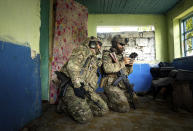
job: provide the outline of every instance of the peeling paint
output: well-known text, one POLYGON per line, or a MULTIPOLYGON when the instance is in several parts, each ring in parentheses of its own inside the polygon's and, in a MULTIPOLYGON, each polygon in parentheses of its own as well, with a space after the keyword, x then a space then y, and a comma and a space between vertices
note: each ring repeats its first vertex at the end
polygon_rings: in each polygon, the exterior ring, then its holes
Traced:
MULTIPOLYGON (((10 42, 11 43, 16 42, 13 44, 18 45, 20 45, 28 47, 31 49, 31 58, 34 59, 37 55, 38 54, 37 51, 32 49, 30 43, 26 41, 27 42, 21 43, 23 42, 18 42, 17 40, 17 43, 15 39, 14 41, 14 38, 10 36, 5 37, 4 35, 4 37, 0 36, 0 40, 4 42, 10 42)), ((4 45, 2 44, 0 49, 3 50, 4 49, 4 45)))
POLYGON ((31 49, 31 57, 32 59, 36 58, 37 54, 37 52, 36 51, 31 49))
POLYGON ((40 71, 40 55, 33 51, 36 56, 33 60, 31 57, 31 51, 30 47, 23 46, 7 42, 0 41, 0 56, 1 60, 0 65, 0 83, 2 92, 0 92, 0 100, 3 105, 1 109, 0 116, 0 130, 17 130, 23 126, 23 125, 39 116, 41 112, 41 94, 40 71))
POLYGON ((34 50, 38 53, 39 53, 39 49, 40 29, 40 22, 41 24, 40 17, 40 0, 16 0, 18 1, 12 0, 8 0, 4 1, 0 1, 0 18, 2 18, 0 24, 0 39, 1 41, 10 42, 19 45, 23 45, 29 47, 33 50, 34 50))
POLYGON ((7 35, 0 35, 0 39, 1 41, 13 43, 17 45, 23 45, 28 47, 31 45, 27 42, 23 42, 17 41, 14 37, 7 35))

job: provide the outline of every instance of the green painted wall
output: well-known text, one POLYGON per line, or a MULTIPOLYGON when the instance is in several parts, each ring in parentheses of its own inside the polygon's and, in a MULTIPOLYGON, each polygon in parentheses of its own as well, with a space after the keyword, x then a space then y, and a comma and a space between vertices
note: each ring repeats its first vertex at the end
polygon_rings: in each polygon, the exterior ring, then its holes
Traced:
POLYGON ((192 12, 193 14, 193 0, 182 0, 181 2, 177 4, 174 8, 167 13, 167 34, 168 40, 167 38, 168 48, 169 60, 171 61, 175 58, 182 57, 183 55, 183 53, 181 47, 182 47, 180 41, 180 19, 184 18, 186 16, 192 12))
POLYGON ((40 67, 41 73, 41 80, 42 96, 42 100, 48 100, 49 98, 49 35, 50 35, 49 31, 50 11, 50 0, 41 0, 41 6, 40 4, 41 10, 41 20, 40 37, 40 49, 41 63, 40 67))
POLYGON ((32 52, 32 56, 39 52, 40 27, 40 0, 0 0, 0 19, 1 17, 0 26, 0 40, 1 40, 14 43, 31 46, 32 52))
POLYGON ((114 14, 116 15, 108 14, 101 15, 97 14, 89 14, 88 17, 88 34, 89 36, 93 35, 96 36, 96 27, 99 26, 123 26, 140 25, 138 26, 145 25, 154 25, 155 27, 155 31, 156 49, 156 60, 161 61, 168 61, 167 39, 166 28, 166 17, 163 15, 141 15, 123 14, 114 14))
POLYGON ((0 25, 0 40, 9 42, 14 43, 19 45, 23 45, 30 46, 31 50, 31 56, 34 57, 38 54, 40 53, 41 57, 41 66, 40 64, 41 75, 42 98, 44 100, 48 100, 49 88, 49 37, 49 26, 50 0, 1 0, 0 3, 0 16, 1 20, 0 25), (41 31, 41 38, 40 35, 40 29, 41 31), (41 13, 40 15, 40 11, 41 9, 41 13))

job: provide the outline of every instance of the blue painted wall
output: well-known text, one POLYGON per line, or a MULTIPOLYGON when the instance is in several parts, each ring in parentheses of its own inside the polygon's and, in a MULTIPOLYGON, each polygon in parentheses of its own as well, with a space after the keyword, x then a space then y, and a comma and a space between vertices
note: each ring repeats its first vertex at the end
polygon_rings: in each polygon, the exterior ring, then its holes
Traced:
POLYGON ((27 123, 37 117, 41 115, 41 94, 40 71, 40 57, 38 54, 35 59, 31 59, 31 51, 29 47, 21 46, 10 43, 0 41, 0 101, 1 105, 0 110, 0 131, 8 131, 17 130, 22 127, 27 123))
MULTIPOLYGON (((134 84, 134 91, 139 92, 147 91, 151 86, 152 77, 150 72, 150 68, 149 64, 134 64, 133 67, 133 73, 131 73, 128 77, 129 80, 131 84, 134 84)), ((103 92, 103 88, 98 87, 96 91, 99 92, 103 92)), ((98 83, 100 82, 101 76, 99 76, 99 80, 98 83)))
POLYGON ((128 77, 129 80, 131 84, 134 84, 134 91, 139 92, 146 91, 151 87, 152 77, 150 72, 150 68, 149 64, 134 64, 133 69, 133 73, 131 73, 128 77))

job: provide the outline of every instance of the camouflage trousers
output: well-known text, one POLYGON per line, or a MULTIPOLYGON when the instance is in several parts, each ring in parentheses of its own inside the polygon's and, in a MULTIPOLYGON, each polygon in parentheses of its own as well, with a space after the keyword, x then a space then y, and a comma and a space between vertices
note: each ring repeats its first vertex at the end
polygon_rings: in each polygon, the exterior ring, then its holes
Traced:
POLYGON ((58 105, 60 109, 67 112, 73 119, 80 123, 85 123, 93 119, 93 116, 102 116, 108 112, 109 110, 107 105, 104 101, 98 94, 93 91, 89 91, 89 93, 91 97, 92 100, 91 100, 86 97, 86 99, 83 99, 79 97, 75 96, 74 92, 72 87, 69 86, 67 89, 65 96, 60 100, 58 105), (99 107, 98 107, 94 102, 98 103, 99 107))
POLYGON ((108 85, 104 87, 104 92, 108 100, 108 104, 109 108, 113 110, 114 111, 123 113, 125 112, 129 112, 130 110, 129 99, 129 95, 126 90, 122 89, 121 89, 117 86, 108 85))

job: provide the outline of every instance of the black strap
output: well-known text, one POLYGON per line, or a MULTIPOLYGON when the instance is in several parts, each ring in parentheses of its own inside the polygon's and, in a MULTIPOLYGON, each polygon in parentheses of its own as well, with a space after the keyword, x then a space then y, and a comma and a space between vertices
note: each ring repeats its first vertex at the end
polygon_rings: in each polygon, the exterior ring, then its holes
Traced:
POLYGON ((87 58, 84 64, 82 70, 81 68, 80 74, 81 76, 84 72, 85 68, 87 65, 89 61, 93 56, 92 54, 91 56, 87 57, 87 58))

